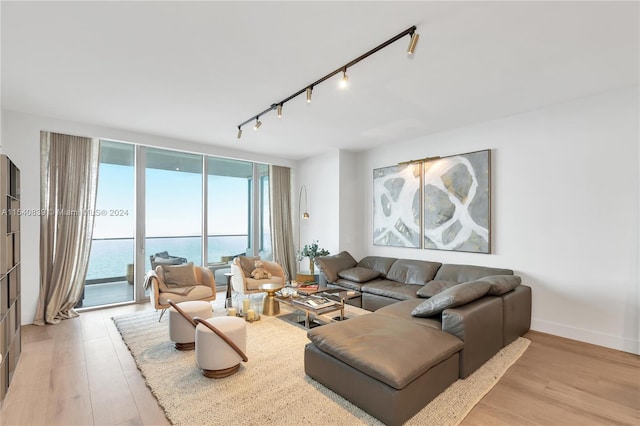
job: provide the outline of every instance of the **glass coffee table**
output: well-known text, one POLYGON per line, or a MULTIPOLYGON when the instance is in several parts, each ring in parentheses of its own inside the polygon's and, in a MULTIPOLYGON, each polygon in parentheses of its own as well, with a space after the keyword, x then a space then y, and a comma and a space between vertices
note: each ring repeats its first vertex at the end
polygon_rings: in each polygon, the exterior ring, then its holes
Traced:
MULTIPOLYGON (((275 299, 280 302, 291 307, 295 310, 303 311, 305 315, 304 324, 305 328, 310 328, 312 321, 311 317, 317 320, 322 315, 334 312, 340 312, 340 317, 344 317, 344 304, 332 300, 330 305, 325 305, 321 303, 317 307, 311 306, 305 302, 309 300, 314 300, 312 296, 288 296, 276 295, 275 299)), ((320 300, 319 298, 315 298, 316 300, 320 300)))
POLYGON ((361 292, 348 291, 337 289, 324 289, 320 291, 309 295, 296 296, 276 294, 275 300, 283 303, 297 310, 304 312, 305 316, 304 323, 305 328, 310 328, 312 324, 312 316, 315 321, 326 322, 332 322, 345 320, 344 311, 346 301, 352 298, 361 297, 361 292), (339 316, 327 320, 323 320, 328 317, 320 317, 333 312, 339 312, 339 316), (316 306, 312 305, 313 301, 317 301, 316 306))

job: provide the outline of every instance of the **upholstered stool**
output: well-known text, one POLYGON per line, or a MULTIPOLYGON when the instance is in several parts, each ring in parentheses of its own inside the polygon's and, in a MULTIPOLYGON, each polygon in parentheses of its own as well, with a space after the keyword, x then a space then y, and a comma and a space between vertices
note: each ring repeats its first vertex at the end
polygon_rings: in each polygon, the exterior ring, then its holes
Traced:
POLYGON ((181 302, 176 304, 171 301, 167 301, 172 306, 169 310, 169 328, 170 338, 175 344, 175 348, 179 350, 193 350, 195 347, 195 328, 197 324, 193 320, 194 317, 209 318, 213 316, 213 310, 211 304, 206 301, 189 301, 181 302))
POLYGON ((198 318, 193 318, 197 324, 195 335, 196 349, 196 365, 203 370, 203 375, 209 378, 220 378, 230 376, 239 370, 240 362, 248 360, 245 354, 246 350, 246 321, 238 317, 222 316, 224 317, 216 317, 205 320, 198 318))

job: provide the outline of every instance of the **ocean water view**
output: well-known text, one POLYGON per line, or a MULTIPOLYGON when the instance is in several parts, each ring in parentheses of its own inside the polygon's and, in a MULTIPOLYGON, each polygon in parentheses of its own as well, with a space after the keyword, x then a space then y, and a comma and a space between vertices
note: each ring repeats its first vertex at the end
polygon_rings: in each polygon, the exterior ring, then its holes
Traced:
MULTIPOLYGON (((87 275, 87 280, 92 280, 126 276, 128 264, 133 264, 134 254, 134 244, 132 238, 114 238, 112 239, 93 239, 87 275)), ((189 236, 185 237, 155 237, 146 239, 145 270, 151 269, 149 256, 159 252, 166 251, 173 256, 183 257, 197 265, 202 264, 201 245, 202 238, 198 236, 189 236)), ((245 252, 248 245, 248 235, 217 235, 208 237, 208 255, 207 262, 218 262, 222 256, 229 256, 245 252)))

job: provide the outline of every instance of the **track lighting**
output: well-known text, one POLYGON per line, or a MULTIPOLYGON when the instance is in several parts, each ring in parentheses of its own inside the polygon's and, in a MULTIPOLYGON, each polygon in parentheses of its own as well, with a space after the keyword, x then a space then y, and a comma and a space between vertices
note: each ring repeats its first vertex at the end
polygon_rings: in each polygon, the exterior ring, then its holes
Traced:
POLYGON ((299 90, 286 98, 276 103, 271 104, 270 107, 246 120, 238 125, 238 139, 240 139, 242 134, 241 127, 255 120, 254 130, 257 130, 262 124, 259 118, 270 111, 275 110, 279 119, 282 117, 282 109, 284 104, 290 100, 306 92, 306 103, 311 102, 313 88, 319 84, 342 72, 342 77, 339 83, 340 88, 345 89, 348 83, 347 69, 351 67, 380 50, 388 46, 407 35, 412 36, 407 51, 408 55, 413 55, 420 35, 416 33, 416 26, 412 26, 386 41, 321 78, 299 90))
POLYGON ((340 81, 339 86, 341 89, 345 89, 347 87, 348 83, 348 76, 346 73, 346 67, 343 72, 343 75, 340 81))
POLYGON ((410 42, 408 47, 407 52, 410 56, 411 55, 413 54, 419 38, 419 34, 415 32, 413 32, 411 36, 410 42))

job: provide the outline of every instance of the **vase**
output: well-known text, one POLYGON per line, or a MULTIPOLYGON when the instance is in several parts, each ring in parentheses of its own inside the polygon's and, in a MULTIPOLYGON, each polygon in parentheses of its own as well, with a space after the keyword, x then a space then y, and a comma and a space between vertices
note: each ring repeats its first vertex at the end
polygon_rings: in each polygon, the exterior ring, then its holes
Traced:
POLYGON ((309 258, 309 267, 310 275, 315 275, 314 272, 314 260, 313 258, 309 258))

